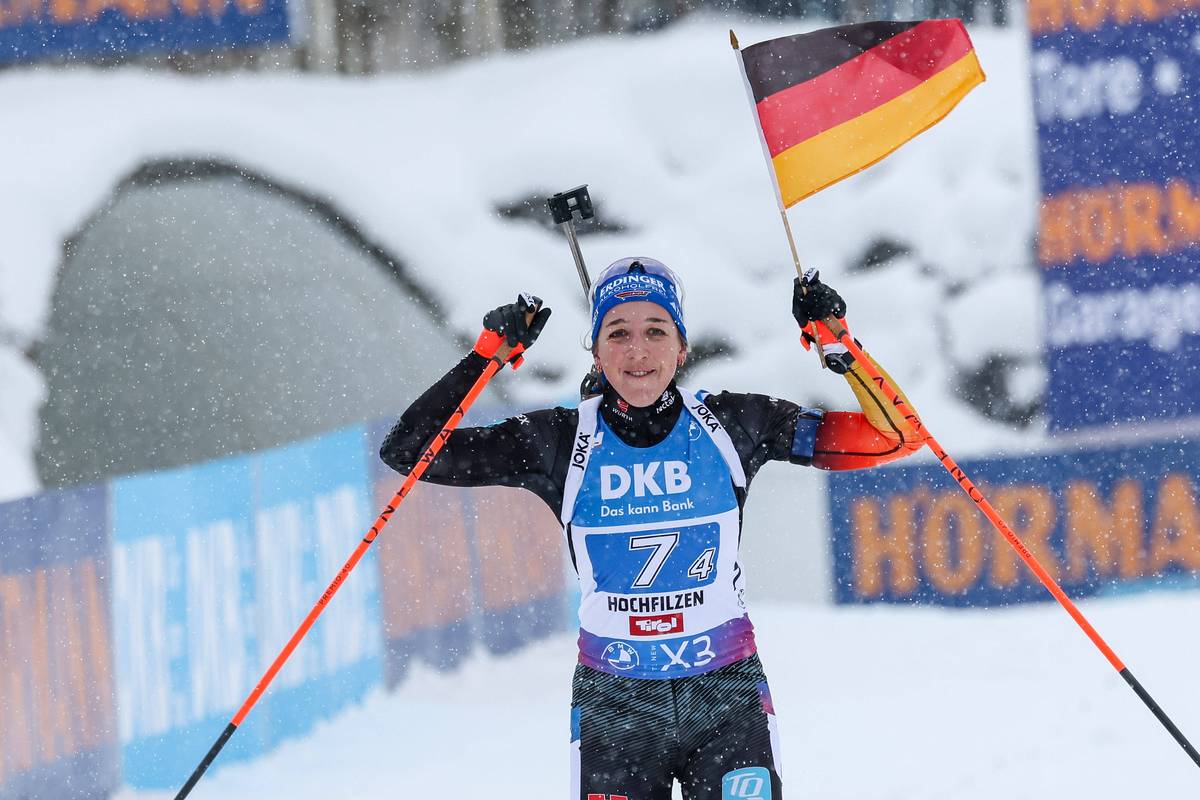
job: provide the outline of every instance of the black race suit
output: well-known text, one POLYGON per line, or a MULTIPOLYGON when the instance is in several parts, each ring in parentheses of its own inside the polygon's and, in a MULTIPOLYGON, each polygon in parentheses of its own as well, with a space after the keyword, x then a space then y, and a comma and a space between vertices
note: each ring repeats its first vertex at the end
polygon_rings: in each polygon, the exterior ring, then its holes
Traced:
MULTIPOLYGON (((757 654, 703 674, 664 680, 644 680, 609 674, 578 664, 573 684, 572 741, 578 743, 578 800, 670 800, 672 779, 679 781, 687 800, 721 800, 723 778, 743 767, 759 767, 769 776, 770 792, 730 796, 782 798, 782 788, 769 723, 774 711, 757 654)), ((423 476, 432 483, 464 487, 494 485, 525 488, 542 498, 558 517, 563 502, 564 486, 578 419, 577 410, 558 407, 523 414, 488 427, 457 429, 423 476)), ((771 459, 810 464, 822 413, 765 395, 724 393, 707 396, 705 403, 727 430, 745 470, 747 485, 761 466, 771 459)), ((407 474, 488 362, 472 352, 428 390, 403 415, 381 445, 381 458, 393 469, 407 474)), ((673 383, 666 391, 677 399, 642 409, 626 406, 610 389, 600 406, 604 421, 625 443, 639 448, 655 445, 672 430, 684 406, 673 383)), ((737 491, 739 507, 744 505, 745 491, 737 491)))

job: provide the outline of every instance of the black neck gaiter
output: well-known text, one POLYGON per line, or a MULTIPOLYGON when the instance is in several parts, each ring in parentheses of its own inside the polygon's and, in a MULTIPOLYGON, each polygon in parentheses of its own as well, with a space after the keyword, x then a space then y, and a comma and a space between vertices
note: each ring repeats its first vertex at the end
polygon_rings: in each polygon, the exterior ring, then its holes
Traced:
POLYGON ((657 444, 666 438, 675 425, 683 408, 682 397, 673 380, 661 397, 649 406, 641 408, 628 404, 611 386, 606 384, 600 409, 604 421, 628 445, 638 447, 649 447, 657 444))

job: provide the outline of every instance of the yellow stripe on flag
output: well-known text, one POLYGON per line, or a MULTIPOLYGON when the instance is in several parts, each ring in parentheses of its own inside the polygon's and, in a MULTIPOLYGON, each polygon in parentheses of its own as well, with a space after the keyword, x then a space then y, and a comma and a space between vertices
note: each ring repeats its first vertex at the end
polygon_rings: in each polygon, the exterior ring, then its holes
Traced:
POLYGON ((906 142, 938 122, 973 88, 985 79, 976 55, 972 51, 916 87, 872 110, 799 143, 780 153, 772 159, 784 205, 788 207, 832 184, 870 166, 885 157, 906 142))

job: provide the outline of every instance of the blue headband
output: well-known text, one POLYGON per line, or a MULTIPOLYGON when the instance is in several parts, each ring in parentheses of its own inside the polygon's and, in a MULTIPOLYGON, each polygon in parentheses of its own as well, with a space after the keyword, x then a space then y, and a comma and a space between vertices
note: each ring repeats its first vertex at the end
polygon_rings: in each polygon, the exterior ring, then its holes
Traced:
POLYGON ((673 275, 658 262, 648 259, 622 259, 606 269, 593 289, 591 337, 594 343, 597 339, 602 320, 609 310, 625 302, 644 301, 655 303, 667 311, 678 330, 681 338, 686 342, 687 338, 680 298, 680 292, 673 275), (626 269, 619 268, 628 264, 626 269))

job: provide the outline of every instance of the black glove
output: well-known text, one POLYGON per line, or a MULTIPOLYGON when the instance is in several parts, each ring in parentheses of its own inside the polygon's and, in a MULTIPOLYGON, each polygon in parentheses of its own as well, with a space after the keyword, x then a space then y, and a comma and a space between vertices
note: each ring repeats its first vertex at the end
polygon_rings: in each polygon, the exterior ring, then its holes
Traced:
POLYGON ((814 321, 824 319, 830 316, 840 319, 844 318, 847 308, 845 301, 835 290, 819 281, 819 273, 815 270, 807 270, 803 283, 799 277, 794 280, 792 311, 794 317, 802 328, 814 321))
POLYGON ((534 316, 531 322, 526 323, 526 316, 529 311, 541 304, 541 299, 522 292, 516 302, 501 306, 487 313, 483 319, 483 328, 502 335, 509 348, 521 344, 526 350, 536 341, 551 314, 551 309, 547 307, 540 308, 534 316))

